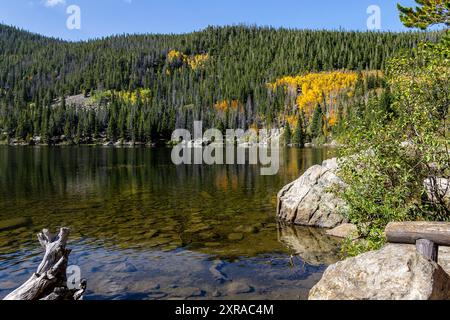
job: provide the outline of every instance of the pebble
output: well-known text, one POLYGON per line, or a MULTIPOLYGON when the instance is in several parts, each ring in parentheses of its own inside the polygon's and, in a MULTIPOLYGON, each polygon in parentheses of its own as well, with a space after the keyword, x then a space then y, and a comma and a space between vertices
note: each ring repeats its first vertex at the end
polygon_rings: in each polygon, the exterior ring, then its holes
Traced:
POLYGON ((213 297, 217 298, 222 296, 222 293, 220 291, 216 290, 212 295, 213 297))
POLYGON ((160 231, 159 233, 159 230, 150 230, 145 233, 146 238, 153 238, 159 235, 160 231))
POLYGON ((229 294, 241 294, 250 293, 254 291, 254 288, 253 288, 244 282, 237 281, 239 282, 234 282, 230 283, 227 287, 227 290, 229 294))
POLYGON ((207 247, 217 247, 221 246, 221 243, 217 242, 208 242, 204 243, 204 246, 207 247))
POLYGON ((15 288, 19 286, 21 284, 18 284, 14 282, 10 281, 5 281, 7 282, 0 282, 0 290, 10 290, 15 288))
POLYGON ((156 300, 161 299, 167 297, 167 294, 163 292, 150 292, 148 296, 146 297, 151 300, 156 300))
POLYGON ((244 235, 241 233, 232 233, 228 235, 228 239, 232 241, 240 241, 244 239, 244 235))
POLYGON ((205 292, 199 288, 193 287, 186 287, 184 288, 179 288, 171 295, 174 297, 178 297, 187 299, 190 298, 199 297, 203 297, 205 294, 205 292))
POLYGON ((112 270, 115 272, 120 272, 129 273, 138 271, 136 267, 132 264, 128 262, 126 262, 118 265, 112 270))
POLYGON ((31 219, 29 218, 14 218, 16 219, 2 220, 0 222, 0 231, 5 231, 10 230, 17 229, 21 227, 25 226, 31 223, 31 219))

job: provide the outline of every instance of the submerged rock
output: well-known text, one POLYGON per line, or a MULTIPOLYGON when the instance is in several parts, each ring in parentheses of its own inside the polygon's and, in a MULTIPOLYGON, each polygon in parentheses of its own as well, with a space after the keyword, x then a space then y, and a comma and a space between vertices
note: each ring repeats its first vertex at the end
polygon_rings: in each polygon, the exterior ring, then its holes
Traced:
POLYGON ((209 270, 212 274, 217 282, 222 283, 229 281, 228 277, 221 271, 225 264, 224 262, 220 260, 215 260, 209 270))
POLYGON ((323 230, 315 228, 291 226, 287 226, 281 225, 279 231, 279 240, 291 249, 305 262, 310 265, 318 266, 323 265, 329 265, 338 261, 339 261, 339 241, 331 237, 327 236, 323 230))
POLYGON ((367 253, 335 264, 329 267, 320 281, 310 292, 309 299, 314 300, 445 300, 450 299, 450 277, 438 264, 427 259, 423 256, 411 245, 398 245, 390 244, 380 250, 367 253))
POLYGON ((142 279, 138 281, 134 281, 127 287, 127 291, 132 292, 151 292, 156 293, 154 292, 159 292, 161 288, 161 285, 157 282, 156 282, 152 280, 142 279))
POLYGON ((222 293, 218 290, 217 290, 213 292, 212 296, 216 298, 223 296, 222 295, 222 293))
POLYGON ((227 287, 227 292, 232 295, 250 293, 254 291, 254 288, 250 286, 246 283, 241 281, 237 281, 235 282, 231 282, 227 287))
POLYGON ((347 221, 341 212, 345 211, 346 203, 334 194, 331 188, 336 187, 345 187, 343 181, 335 174, 338 168, 337 158, 323 162, 322 166, 318 165, 314 166, 309 169, 297 180, 283 188, 278 195, 278 200, 277 215, 282 220, 299 225, 329 228, 333 228, 347 221))
POLYGON ((124 286, 121 284, 111 279, 106 278, 101 280, 92 287, 92 290, 98 294, 103 295, 118 295, 123 293, 124 291, 124 286))
POLYGON ((0 231, 4 231, 16 229, 29 225, 31 223, 31 219, 29 218, 15 218, 13 219, 5 220, 1 220, 0 223, 0 231))
POLYGON ((187 299, 190 298, 196 298, 205 296, 206 292, 196 287, 186 287, 184 288, 177 288, 175 292, 173 294, 172 292, 172 297, 179 298, 187 299))
POLYGON ((228 239, 231 241, 240 241, 244 239, 244 235, 241 233, 232 233, 228 235, 228 239))
POLYGON ((128 262, 124 262, 116 266, 113 270, 115 272, 128 273, 137 272, 137 268, 132 264, 128 262))
POLYGON ((18 287, 18 284, 15 282, 9 281, 5 281, 7 282, 0 282, 0 290, 12 290, 18 287))
POLYGON ((148 300, 157 300, 162 299, 166 297, 167 297, 168 294, 163 292, 150 292, 147 297, 148 300))

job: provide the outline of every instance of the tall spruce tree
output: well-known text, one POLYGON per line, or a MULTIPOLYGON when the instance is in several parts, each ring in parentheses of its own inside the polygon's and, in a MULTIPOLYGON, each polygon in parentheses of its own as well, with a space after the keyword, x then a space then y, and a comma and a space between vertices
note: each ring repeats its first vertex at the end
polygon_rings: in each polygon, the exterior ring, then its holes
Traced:
POLYGON ((287 145, 291 144, 292 134, 291 128, 289 123, 287 123, 285 127, 284 136, 284 144, 287 145))
POLYGON ((305 136, 302 118, 300 117, 299 117, 295 131, 293 137, 293 142, 296 146, 303 147, 304 147, 305 143, 305 136))
POLYGON ((311 124, 311 133, 314 138, 318 138, 322 136, 323 134, 323 120, 324 116, 322 108, 320 104, 319 103, 314 112, 314 113, 311 124))
MULTIPOLYGON (((170 138, 172 131, 179 125, 191 129, 194 120, 203 120, 205 128, 223 124, 223 128, 248 127, 255 125, 261 127, 278 127, 284 124, 282 114, 293 118, 298 112, 293 95, 282 88, 270 90, 267 85, 284 76, 293 76, 314 71, 318 72, 344 69, 353 70, 382 69, 387 58, 399 51, 412 48, 425 38, 437 40, 441 33, 377 33, 299 30, 250 27, 246 26, 222 27, 210 27, 202 31, 180 35, 123 35, 83 42, 67 42, 33 34, 0 24, 0 132, 6 132, 10 138, 43 135, 47 141, 51 135, 66 135, 69 139, 78 134, 82 142, 93 136, 107 135, 109 139, 144 140, 170 138), (352 45, 335 46, 335 42, 352 45), (77 95, 74 99, 63 98, 77 95), (59 104, 55 97, 61 97, 59 104)), ((368 82, 369 91, 378 82, 371 78, 368 82)), ((368 92, 356 92, 355 99, 368 92)))

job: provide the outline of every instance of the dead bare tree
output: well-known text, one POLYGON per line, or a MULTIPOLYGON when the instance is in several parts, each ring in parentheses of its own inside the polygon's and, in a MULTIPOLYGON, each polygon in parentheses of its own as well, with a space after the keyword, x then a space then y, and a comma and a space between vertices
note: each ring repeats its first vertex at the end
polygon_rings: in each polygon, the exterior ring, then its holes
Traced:
POLYGON ((71 250, 66 249, 67 240, 70 232, 70 228, 61 228, 58 235, 54 236, 46 229, 37 235, 39 241, 41 245, 45 250, 44 258, 38 267, 36 272, 21 286, 4 298, 4 300, 81 300, 82 296, 86 289, 86 280, 81 280, 79 288, 75 289, 69 289, 67 285, 66 268, 67 270, 68 260, 71 250))

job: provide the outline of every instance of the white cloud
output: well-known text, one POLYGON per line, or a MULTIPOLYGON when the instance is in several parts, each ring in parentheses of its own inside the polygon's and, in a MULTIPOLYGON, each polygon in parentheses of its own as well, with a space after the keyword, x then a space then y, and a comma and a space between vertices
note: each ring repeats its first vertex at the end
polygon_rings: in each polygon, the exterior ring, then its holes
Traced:
POLYGON ((45 0, 44 3, 46 7, 54 7, 60 5, 65 5, 66 3, 66 1, 64 0, 45 0))

